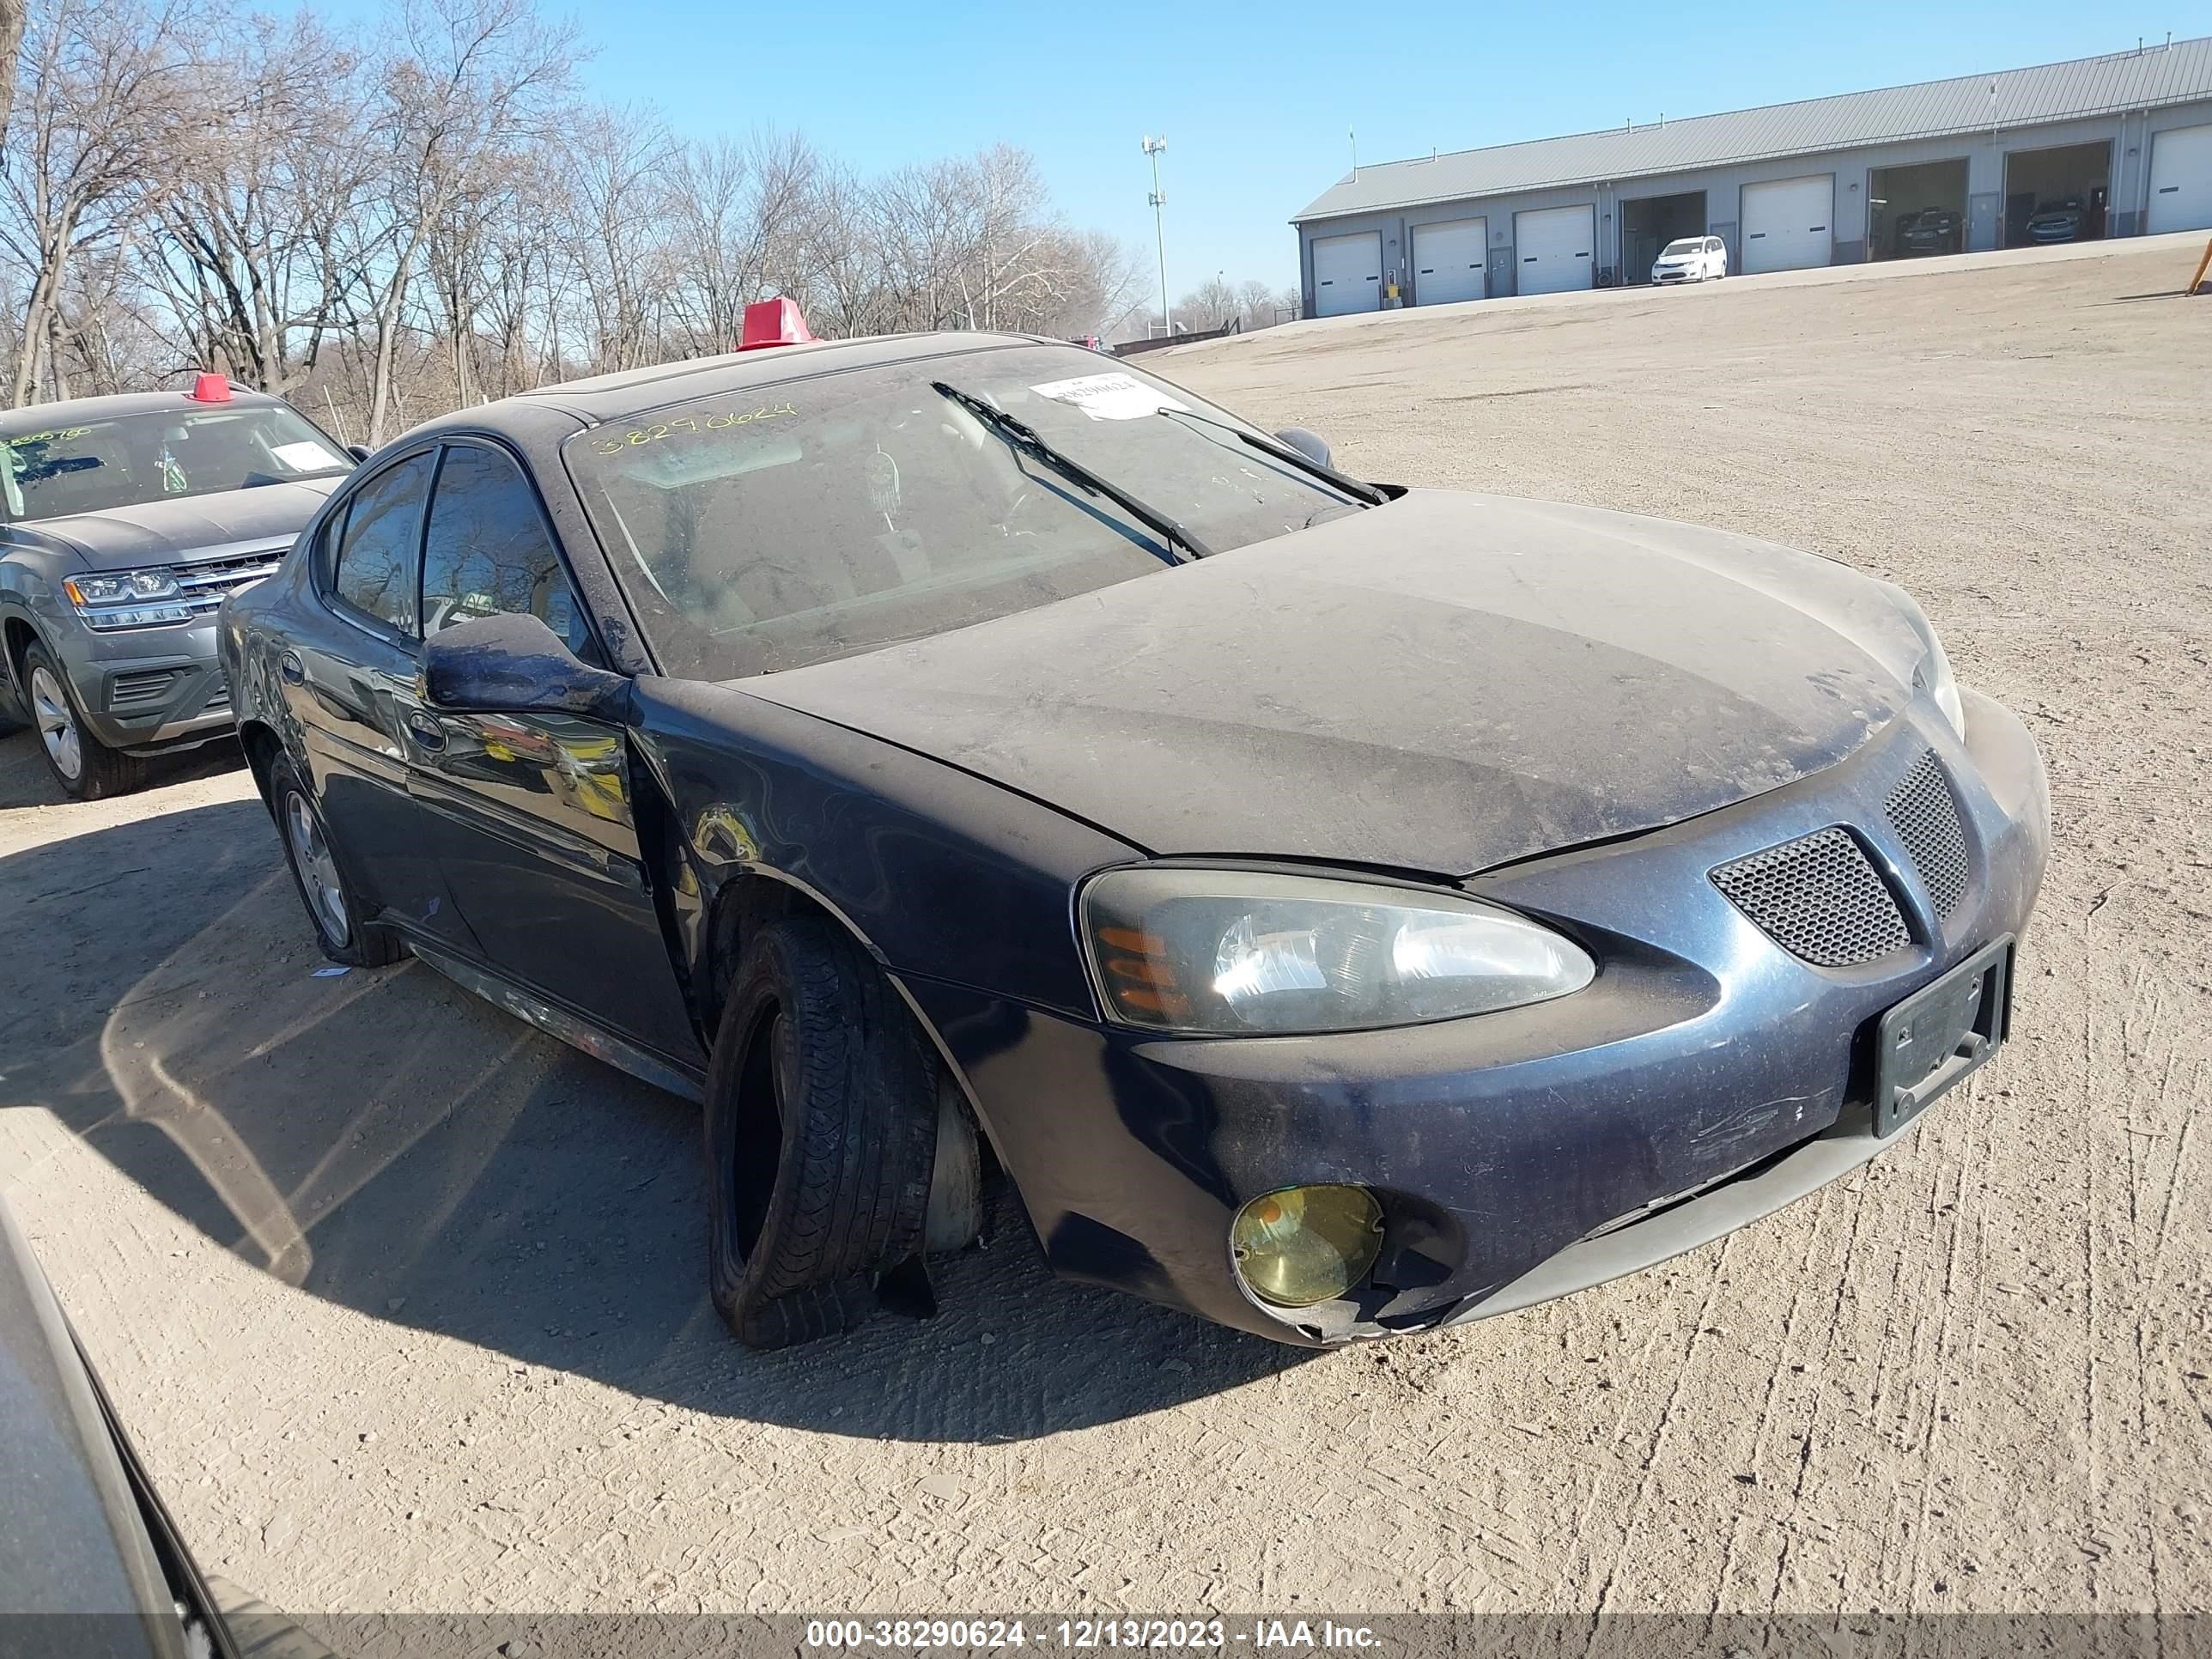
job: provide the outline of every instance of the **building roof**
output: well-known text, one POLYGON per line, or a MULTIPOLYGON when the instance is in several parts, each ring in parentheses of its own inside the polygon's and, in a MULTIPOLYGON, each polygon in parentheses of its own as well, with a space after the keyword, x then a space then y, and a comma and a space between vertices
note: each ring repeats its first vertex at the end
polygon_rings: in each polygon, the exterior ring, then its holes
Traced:
POLYGON ((1293 218, 1293 224, 1358 213, 1596 181, 1612 181, 1808 153, 2097 116, 2212 97, 2212 38, 2197 38, 2124 53, 1454 153, 1364 167, 1339 182, 1293 218))

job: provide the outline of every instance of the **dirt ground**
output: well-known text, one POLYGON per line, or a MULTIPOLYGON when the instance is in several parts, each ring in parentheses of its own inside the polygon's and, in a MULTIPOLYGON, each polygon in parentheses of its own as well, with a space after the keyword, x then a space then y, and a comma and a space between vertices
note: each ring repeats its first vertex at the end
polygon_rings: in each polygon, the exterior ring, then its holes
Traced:
POLYGON ((26 736, 0 743, 0 1188, 23 1221, 202 1562, 290 1610, 2177 1610, 2212 1608, 2212 1234, 2206 1198, 2212 1151, 2212 857, 2206 835, 2212 580, 2212 301, 2172 298, 2189 261, 2169 243, 2062 259, 1954 261, 1855 280, 1734 280, 1704 291, 1595 295, 1309 325, 1152 359, 1164 372, 1270 423, 1310 425, 1370 477, 1550 496, 1712 523, 1833 554, 1919 593, 1967 678, 2028 720, 2051 766, 2057 848, 2022 969, 2014 1049, 1862 1176, 1657 1272, 1462 1331, 1313 1358, 1047 1277, 1014 1217, 951 1273, 948 1312, 927 1325, 880 1319, 846 1344, 760 1357, 726 1340, 705 1299, 696 1115, 495 1013, 418 966, 323 979, 270 828, 234 757, 213 753, 123 803, 58 807, 26 736))

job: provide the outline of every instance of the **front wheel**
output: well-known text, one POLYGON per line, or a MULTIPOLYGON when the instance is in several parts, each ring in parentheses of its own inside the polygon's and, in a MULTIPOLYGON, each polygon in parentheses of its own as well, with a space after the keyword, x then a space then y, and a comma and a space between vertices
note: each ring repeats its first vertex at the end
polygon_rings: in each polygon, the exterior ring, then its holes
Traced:
POLYGON ((64 675, 42 642, 28 646, 22 661, 31 714, 48 768, 64 793, 76 800, 94 800, 131 792, 143 787, 149 775, 146 762, 105 744, 86 729, 64 675))
POLYGON ((799 916, 763 925, 745 944, 717 1033, 706 1090, 705 1135, 709 1180, 709 1279, 716 1309, 738 1340, 755 1348, 779 1348, 851 1330, 875 1307, 877 1279, 922 1250, 939 1117, 933 1054, 889 982, 848 933, 826 919, 799 916))

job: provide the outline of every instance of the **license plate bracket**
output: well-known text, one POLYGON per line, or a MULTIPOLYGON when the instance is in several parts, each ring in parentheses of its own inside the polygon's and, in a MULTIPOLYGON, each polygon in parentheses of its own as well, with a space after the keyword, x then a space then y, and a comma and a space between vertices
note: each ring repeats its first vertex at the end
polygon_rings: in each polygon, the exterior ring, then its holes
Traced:
POLYGON ((1873 1128, 1878 1137, 1892 1134, 1996 1053, 2008 1036, 2014 942, 2008 934, 1990 943, 1927 986, 1893 1006, 1881 1017, 1876 1031, 1876 1083, 1873 1107, 1873 1128))

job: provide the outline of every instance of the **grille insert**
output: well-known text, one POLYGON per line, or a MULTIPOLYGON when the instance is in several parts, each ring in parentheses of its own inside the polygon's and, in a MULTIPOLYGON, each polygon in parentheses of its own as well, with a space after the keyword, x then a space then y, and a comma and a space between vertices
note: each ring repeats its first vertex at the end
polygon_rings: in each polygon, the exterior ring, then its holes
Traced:
POLYGON ((1849 830, 1831 827, 1716 867, 1710 876, 1723 895, 1781 946, 1808 963, 1825 967, 1852 966, 1876 960, 1909 945, 1911 939, 1894 896, 1849 830))
POLYGON ((1907 851, 1939 916, 1948 918, 1964 897, 1970 870, 1961 816, 1939 760, 1930 749, 1887 799, 1884 813, 1907 851))
POLYGON ((171 668, 121 673, 113 677, 109 683, 107 696, 108 706, 112 709, 125 709, 159 701, 167 695, 178 676, 178 672, 171 668))
POLYGON ((195 614, 212 614, 229 593, 276 573, 289 548, 280 545, 256 552, 167 568, 181 591, 182 602, 195 614))

